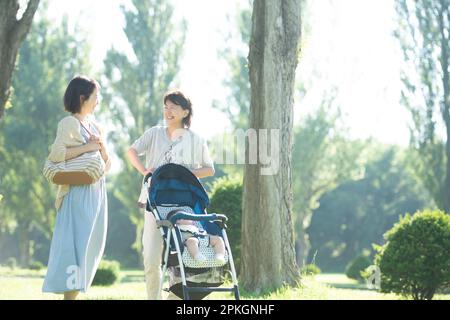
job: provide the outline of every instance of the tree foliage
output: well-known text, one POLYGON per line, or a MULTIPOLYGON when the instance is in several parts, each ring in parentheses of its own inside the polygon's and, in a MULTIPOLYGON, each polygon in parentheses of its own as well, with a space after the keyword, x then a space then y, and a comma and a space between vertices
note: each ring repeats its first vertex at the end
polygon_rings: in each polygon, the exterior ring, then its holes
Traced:
MULTIPOLYGON (((184 21, 178 26, 173 23, 173 16, 174 8, 169 1, 145 0, 133 0, 130 7, 122 5, 122 12, 125 19, 124 31, 131 46, 134 57, 130 57, 124 53, 113 48, 108 51, 104 61, 105 69, 105 77, 102 82, 105 89, 104 96, 105 102, 110 107, 106 116, 113 120, 112 126, 116 128, 110 135, 110 139, 114 143, 119 159, 125 159, 125 152, 134 140, 144 133, 146 129, 157 124, 162 115, 163 95, 174 83, 179 70, 179 63, 185 36, 186 25, 184 21)), ((117 178, 114 196, 122 203, 126 213, 136 227, 136 240, 133 246, 137 251, 141 252, 141 233, 143 225, 143 218, 137 207, 137 200, 140 189, 141 178, 128 162, 124 161, 122 165, 122 169, 117 178)))
POLYGON ((248 115, 250 107, 250 87, 248 61, 248 55, 252 21, 251 20, 251 1, 246 1, 242 8, 239 9, 237 14, 234 18, 234 21, 229 21, 237 26, 237 34, 233 34, 230 30, 225 36, 225 43, 234 42, 237 44, 233 50, 231 46, 224 47, 218 53, 221 58, 226 60, 229 70, 229 77, 227 77, 223 84, 229 91, 225 105, 221 105, 218 101, 214 101, 214 107, 223 112, 227 115, 234 129, 244 129, 248 128, 248 115))
POLYGON ((345 182, 324 194, 320 200, 320 206, 314 212, 310 226, 307 230, 310 236, 312 249, 309 255, 316 254, 316 263, 324 270, 330 272, 342 272, 347 264, 366 250, 371 250, 373 243, 381 243, 383 239, 383 233, 393 226, 399 215, 421 209, 431 204, 431 200, 421 185, 417 184, 406 166, 409 153, 396 147, 389 147, 372 143, 368 148, 367 158, 363 167, 363 175, 358 179, 345 182))
POLYGON ((335 105, 334 95, 330 94, 323 99, 322 103, 314 113, 307 115, 295 129, 294 137, 293 166, 294 177, 293 181, 294 197, 294 221, 296 236, 297 263, 301 265, 305 264, 309 253, 310 243, 306 230, 310 224, 313 212, 319 207, 319 199, 327 192, 333 189, 343 182, 354 179, 360 176, 362 172, 362 162, 365 156, 365 146, 360 143, 348 143, 346 136, 346 130, 340 125, 341 118, 339 110, 335 105))
POLYGON ((54 190, 42 176, 42 168, 50 146, 55 138, 58 121, 64 116, 62 98, 67 84, 74 74, 84 72, 89 73, 88 50, 84 43, 74 37, 69 31, 67 19, 63 19, 61 26, 53 26, 45 17, 34 24, 29 36, 20 50, 17 70, 13 81, 14 93, 11 100, 12 106, 7 117, 0 126, 1 136, 0 143, 0 192, 4 197, 0 214, 0 224, 10 232, 17 231, 21 254, 20 264, 28 265, 34 249, 30 237, 35 229, 50 239, 55 216, 54 201, 54 190))
POLYGON ((5 108, 12 106, 8 103, 11 93, 11 82, 14 69, 19 48, 29 31, 36 11, 39 5, 39 0, 29 0, 25 8, 21 17, 17 17, 21 8, 21 4, 19 0, 3 0, 1 4, 0 19, 0 58, 1 62, 0 67, 0 121, 3 116, 5 108))
POLYGON ((399 23, 395 34, 402 48, 405 63, 402 75, 402 80, 404 87, 402 91, 402 104, 410 111, 413 122, 411 129, 411 144, 416 152, 414 158, 416 173, 433 197, 437 205, 442 209, 450 212, 450 84, 449 80, 450 52, 450 0, 420 0, 416 1, 404 0, 395 0, 399 23))

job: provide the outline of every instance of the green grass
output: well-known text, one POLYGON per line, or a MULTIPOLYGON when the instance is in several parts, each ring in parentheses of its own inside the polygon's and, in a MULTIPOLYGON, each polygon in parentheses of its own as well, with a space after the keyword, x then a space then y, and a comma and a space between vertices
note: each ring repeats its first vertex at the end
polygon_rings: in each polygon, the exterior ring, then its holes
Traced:
MULTIPOLYGON (((257 296, 241 291, 242 299, 287 300, 396 300, 404 298, 393 294, 383 294, 373 290, 368 290, 365 285, 349 279, 344 274, 321 274, 316 276, 304 277, 301 286, 297 288, 286 287, 270 293, 257 296)), ((42 293, 41 289, 46 270, 36 271, 21 269, 10 270, 9 268, 0 267, 0 300, 22 299, 27 300, 54 300, 61 299, 63 295, 42 293)), ((121 274, 121 279, 119 283, 108 287, 92 286, 86 294, 81 294, 80 298, 84 300, 105 300, 109 299, 118 300, 126 299, 137 300, 146 300, 146 295, 143 271, 139 270, 123 270, 121 274)), ((212 293, 208 298, 221 300, 234 299, 230 293, 212 293)), ((450 294, 434 296, 434 299, 441 299, 450 300, 450 294)))
MULTIPOLYGON (((0 268, 0 300, 18 299, 31 300, 55 300, 62 299, 62 294, 43 293, 41 290, 46 270, 36 271, 20 269, 11 270, 7 268, 0 268)), ((82 300, 101 300, 112 299, 116 300, 123 299, 143 300, 146 299, 146 294, 144 282, 143 272, 138 270, 126 270, 121 272, 121 282, 109 287, 94 286, 89 289, 87 293, 79 295, 82 300)))

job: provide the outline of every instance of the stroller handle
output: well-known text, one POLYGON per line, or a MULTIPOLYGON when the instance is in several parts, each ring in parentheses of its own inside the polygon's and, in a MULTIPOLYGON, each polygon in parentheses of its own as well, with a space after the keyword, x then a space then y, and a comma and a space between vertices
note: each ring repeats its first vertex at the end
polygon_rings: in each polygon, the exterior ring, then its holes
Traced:
POLYGON ((179 212, 170 217, 169 220, 172 224, 176 222, 177 220, 181 219, 199 221, 220 221, 224 223, 229 219, 225 216, 226 215, 213 213, 214 214, 204 214, 200 215, 196 214, 192 214, 184 212, 179 212))
POLYGON ((145 176, 144 181, 144 183, 147 183, 148 179, 152 176, 152 172, 150 172, 145 176))

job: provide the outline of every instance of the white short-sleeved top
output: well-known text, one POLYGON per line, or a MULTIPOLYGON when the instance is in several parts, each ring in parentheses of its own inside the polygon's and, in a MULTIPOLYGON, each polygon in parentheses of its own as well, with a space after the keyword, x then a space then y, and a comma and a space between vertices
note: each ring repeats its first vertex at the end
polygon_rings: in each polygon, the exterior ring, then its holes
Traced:
MULTIPOLYGON (((166 126, 154 126, 148 130, 130 146, 137 151, 138 156, 145 156, 145 168, 156 168, 167 163, 174 163, 182 165, 191 170, 206 167, 210 167, 214 168, 213 162, 210 156, 207 141, 191 130, 186 128, 183 135, 172 141, 168 135, 166 126)), ((139 199, 139 203, 146 203, 147 191, 143 187, 139 199)))

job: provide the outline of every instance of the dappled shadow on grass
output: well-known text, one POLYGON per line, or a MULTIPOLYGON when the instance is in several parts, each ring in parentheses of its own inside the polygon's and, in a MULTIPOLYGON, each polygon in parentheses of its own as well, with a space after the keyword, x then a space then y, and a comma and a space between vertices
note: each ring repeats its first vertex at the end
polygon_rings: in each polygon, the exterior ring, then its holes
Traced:
POLYGON ((23 275, 5 274, 0 274, 0 277, 3 278, 13 278, 32 279, 41 279, 45 278, 45 275, 23 275))
POLYGON ((360 290, 364 290, 371 291, 373 290, 368 288, 366 282, 362 281, 357 281, 349 278, 342 274, 321 274, 313 277, 320 283, 333 288, 339 289, 360 290))
POLYGON ((321 282, 324 284, 330 287, 340 289, 360 290, 364 290, 371 291, 371 289, 368 289, 366 285, 363 283, 354 284, 346 283, 339 283, 325 282, 321 282))
POLYGON ((0 278, 9 278, 30 279, 35 279, 44 278, 46 273, 46 269, 39 270, 21 269, 0 268, 0 278))
POLYGON ((145 282, 144 270, 122 270, 120 273, 120 282, 123 283, 132 283, 145 282))
MULTIPOLYGON (((276 290, 264 289, 260 291, 255 292, 247 291, 244 288, 240 287, 239 289, 240 293, 240 297, 243 299, 250 300, 266 300, 270 299, 273 300, 273 296, 279 294, 281 289, 276 290)), ((283 290, 285 290, 284 287, 283 290)))
MULTIPOLYGON (((248 300, 297 300, 315 298, 320 298, 319 290, 315 290, 321 288, 316 288, 308 282, 309 283, 304 283, 303 281, 299 281, 296 285, 291 286, 285 285, 279 288, 263 288, 259 290, 255 291, 247 291, 242 284, 239 287, 240 295, 241 299, 248 300)), ((234 297, 230 298, 234 300, 234 297)))
POLYGON ((145 281, 145 277, 144 276, 132 275, 125 275, 121 277, 120 282, 123 283, 130 283, 139 282, 143 282, 145 281))

